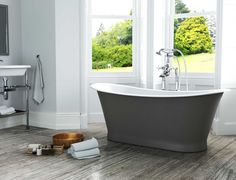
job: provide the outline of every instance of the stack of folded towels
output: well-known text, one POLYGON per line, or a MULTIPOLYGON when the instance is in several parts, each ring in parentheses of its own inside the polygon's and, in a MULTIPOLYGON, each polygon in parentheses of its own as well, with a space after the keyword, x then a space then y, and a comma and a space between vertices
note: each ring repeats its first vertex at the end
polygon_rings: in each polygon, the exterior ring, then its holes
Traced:
POLYGON ((16 112, 15 110, 16 109, 12 107, 8 107, 4 105, 2 106, 0 106, 0 115, 8 115, 12 114, 16 112))
POLYGON ((68 154, 70 154, 73 158, 78 159, 85 159, 92 158, 100 156, 100 151, 98 147, 99 147, 98 142, 95 138, 92 138, 92 139, 77 143, 71 145, 71 146, 68 150, 68 154))

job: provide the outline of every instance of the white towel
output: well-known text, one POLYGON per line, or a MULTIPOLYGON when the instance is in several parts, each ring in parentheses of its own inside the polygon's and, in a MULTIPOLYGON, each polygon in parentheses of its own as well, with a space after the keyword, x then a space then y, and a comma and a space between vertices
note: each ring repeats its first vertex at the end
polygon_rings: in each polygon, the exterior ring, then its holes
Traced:
POLYGON ((82 151, 95 148, 98 148, 98 142, 96 138, 95 140, 94 136, 92 139, 77 143, 72 144, 71 147, 71 151, 82 151))
POLYGON ((67 154, 71 154, 73 152, 70 147, 69 149, 68 147, 67 154))
POLYGON ((1 107, 0 105, 0 110, 5 109, 9 108, 8 107, 4 105, 2 105, 1 107))
POLYGON ((14 108, 12 107, 8 107, 10 108, 2 109, 0 111, 0 115, 8 115, 12 114, 16 112, 14 108))
POLYGON ((33 99, 36 104, 40 104, 43 103, 44 99, 44 83, 43 72, 42 65, 39 55, 37 55, 37 61, 34 76, 34 86, 33 99))
POLYGON ((94 149, 90 149, 82 151, 76 151, 76 152, 74 151, 71 153, 72 157, 78 159, 85 159, 92 158, 100 156, 100 150, 97 148, 92 148, 94 149))

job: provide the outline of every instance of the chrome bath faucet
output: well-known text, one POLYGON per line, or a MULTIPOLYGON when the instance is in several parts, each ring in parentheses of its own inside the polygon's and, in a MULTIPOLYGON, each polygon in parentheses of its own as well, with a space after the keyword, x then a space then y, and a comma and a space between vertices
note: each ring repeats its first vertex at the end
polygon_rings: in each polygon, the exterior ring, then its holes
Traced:
POLYGON ((171 58, 174 58, 175 56, 175 52, 177 52, 181 54, 182 56, 182 52, 177 49, 161 49, 155 53, 161 56, 164 55, 164 65, 160 67, 158 67, 158 70, 162 70, 162 72, 159 77, 162 78, 162 90, 167 90, 166 80, 170 75, 172 70, 173 72, 174 70, 175 78, 175 90, 178 91, 180 90, 180 72, 180 63, 177 57, 176 59, 178 63, 178 67, 172 67, 171 64, 171 58))

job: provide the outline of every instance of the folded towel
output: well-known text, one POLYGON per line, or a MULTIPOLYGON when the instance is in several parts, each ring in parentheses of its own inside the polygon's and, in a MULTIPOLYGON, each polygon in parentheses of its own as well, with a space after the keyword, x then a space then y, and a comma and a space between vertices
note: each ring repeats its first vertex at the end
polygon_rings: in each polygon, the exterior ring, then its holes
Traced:
POLYGON ((43 103, 44 99, 44 85, 43 72, 42 65, 39 55, 37 55, 37 61, 35 70, 34 85, 33 99, 36 104, 40 104, 43 103))
POLYGON ((71 150, 74 151, 82 151, 95 148, 98 148, 98 141, 93 137, 92 139, 77 143, 71 145, 71 150))
POLYGON ((71 154, 73 152, 71 148, 68 148, 67 153, 67 154, 71 154))
POLYGON ((0 110, 5 109, 9 108, 8 107, 4 105, 2 105, 1 107, 0 105, 0 110))
POLYGON ((98 148, 94 148, 92 149, 81 151, 76 151, 76 152, 74 151, 71 153, 72 157, 78 159, 85 159, 92 158, 100 156, 100 150, 98 148))
POLYGON ((0 115, 8 115, 12 114, 16 112, 14 108, 12 107, 4 109, 2 109, 0 111, 0 115))

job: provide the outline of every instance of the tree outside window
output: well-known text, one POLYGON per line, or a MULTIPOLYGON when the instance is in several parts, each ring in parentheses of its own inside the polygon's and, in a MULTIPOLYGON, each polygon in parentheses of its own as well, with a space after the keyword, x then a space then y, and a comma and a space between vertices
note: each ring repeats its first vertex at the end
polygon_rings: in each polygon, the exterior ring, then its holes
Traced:
MULTIPOLYGON (((200 73, 214 73, 215 64, 215 56, 214 51, 215 53, 216 25, 216 14, 209 15, 209 13, 204 11, 196 12, 198 11, 193 11, 181 0, 175 0, 175 9, 174 32, 174 48, 178 49, 182 51, 186 57, 188 69, 189 72, 200 73)), ((185 2, 189 2, 189 5, 191 0, 185 0, 185 2)))

